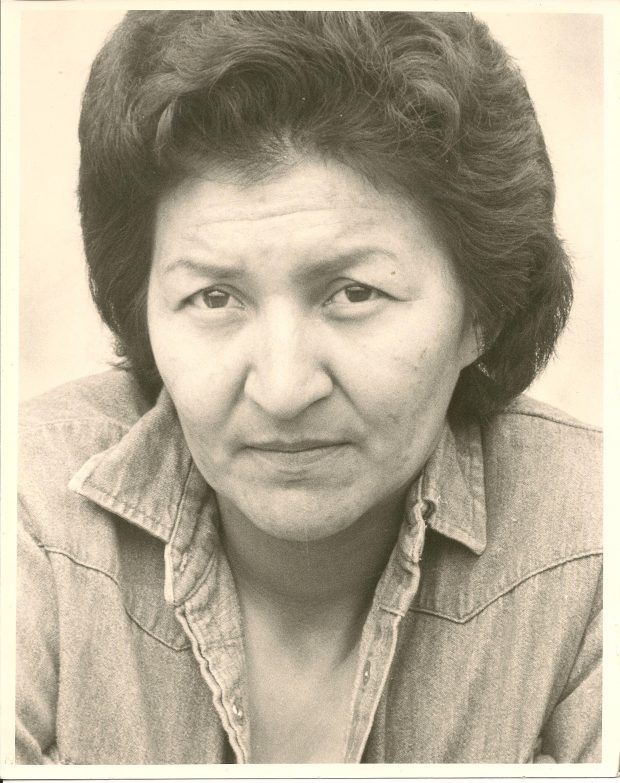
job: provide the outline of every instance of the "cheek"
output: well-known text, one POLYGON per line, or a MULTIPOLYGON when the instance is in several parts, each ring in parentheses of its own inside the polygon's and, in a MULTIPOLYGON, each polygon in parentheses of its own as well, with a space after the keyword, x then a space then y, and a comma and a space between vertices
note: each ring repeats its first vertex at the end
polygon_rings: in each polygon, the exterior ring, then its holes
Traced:
POLYGON ((231 381, 231 372, 212 360, 206 359, 202 363, 186 362, 182 355, 175 354, 167 360, 165 370, 161 372, 164 384, 173 400, 180 417, 206 431, 213 431, 227 418, 235 398, 234 385, 231 381))
POLYGON ((451 397, 460 371, 458 361, 460 340, 455 328, 428 328, 429 320, 425 324, 418 322, 415 328, 407 328, 402 323, 400 331, 392 330, 391 339, 376 344, 377 349, 359 392, 368 434, 367 447, 374 456, 374 460, 388 469, 393 478, 412 476, 425 461, 442 429, 451 397))
POLYGON ((176 319, 158 319, 154 310, 149 319, 149 332, 156 363, 165 386, 173 401, 182 421, 212 431, 226 417, 234 399, 241 375, 238 364, 234 361, 235 351, 225 350, 216 344, 209 344, 204 335, 194 330, 185 329, 176 319))
POLYGON ((356 356, 362 361, 353 362, 358 395, 366 400, 366 406, 387 419, 400 419, 402 409, 422 408, 429 399, 449 397, 460 372, 460 351, 461 341, 459 325, 447 319, 440 321, 429 311, 419 311, 414 318, 403 318, 381 330, 377 329, 356 356))

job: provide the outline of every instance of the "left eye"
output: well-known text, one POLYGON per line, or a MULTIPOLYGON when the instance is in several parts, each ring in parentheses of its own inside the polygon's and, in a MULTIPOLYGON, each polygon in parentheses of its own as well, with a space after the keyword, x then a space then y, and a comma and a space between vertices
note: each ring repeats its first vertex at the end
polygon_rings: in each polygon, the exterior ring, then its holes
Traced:
POLYGON ((341 289, 330 298, 329 302, 339 304, 350 304, 366 302, 380 297, 380 291, 371 287, 359 284, 351 284, 341 289))

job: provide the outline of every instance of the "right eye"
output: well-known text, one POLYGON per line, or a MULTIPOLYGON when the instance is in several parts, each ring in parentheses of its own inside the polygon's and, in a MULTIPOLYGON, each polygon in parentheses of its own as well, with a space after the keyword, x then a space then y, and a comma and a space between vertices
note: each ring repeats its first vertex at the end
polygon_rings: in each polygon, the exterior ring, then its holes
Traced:
POLYGON ((199 307, 205 307, 209 309, 221 309, 240 308, 244 307, 241 302, 229 292, 221 288, 212 287, 203 289, 195 294, 192 298, 192 302, 199 307))

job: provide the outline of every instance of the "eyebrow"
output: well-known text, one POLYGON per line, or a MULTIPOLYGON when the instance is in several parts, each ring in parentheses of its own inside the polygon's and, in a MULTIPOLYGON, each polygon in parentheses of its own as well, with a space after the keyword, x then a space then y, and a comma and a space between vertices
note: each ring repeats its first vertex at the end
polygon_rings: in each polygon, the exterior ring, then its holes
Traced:
POLYGON ((200 261, 188 258, 179 258, 167 265, 162 274, 166 276, 178 271, 186 271, 198 276, 207 277, 226 277, 232 279, 238 279, 244 276, 245 271, 241 266, 219 264, 205 261, 200 261))
POLYGON ((373 257, 381 256, 396 260, 396 255, 385 248, 373 247, 365 247, 331 257, 324 257, 317 261, 304 266, 294 273, 294 277, 301 280, 311 282, 336 273, 352 268, 361 264, 373 257))
MULTIPOLYGON (((393 260, 397 260, 397 255, 383 247, 365 247, 331 257, 321 257, 317 261, 303 265, 292 274, 295 279, 311 282, 328 275, 336 273, 363 263, 373 256, 383 256, 393 260)), ((167 276, 180 270, 189 272, 197 276, 238 280, 246 275, 246 271, 243 266, 232 264, 222 264, 183 257, 175 260, 165 267, 163 274, 167 276)))

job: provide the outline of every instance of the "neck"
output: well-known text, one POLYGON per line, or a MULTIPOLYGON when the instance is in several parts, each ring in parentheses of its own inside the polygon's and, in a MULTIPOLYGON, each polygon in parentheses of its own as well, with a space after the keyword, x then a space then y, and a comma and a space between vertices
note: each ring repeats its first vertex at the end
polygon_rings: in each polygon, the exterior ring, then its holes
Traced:
POLYGON ((394 546, 403 516, 405 492, 372 510, 347 529, 327 538, 314 541, 293 541, 276 538, 259 529, 225 498, 217 497, 222 523, 223 542, 242 600, 264 603, 271 612, 294 616, 296 625, 321 623, 330 615, 342 618, 343 610, 353 618, 358 617, 369 605, 374 589, 394 546))

